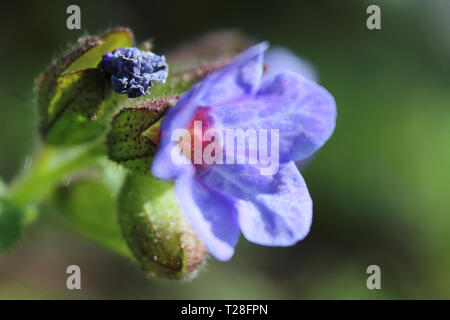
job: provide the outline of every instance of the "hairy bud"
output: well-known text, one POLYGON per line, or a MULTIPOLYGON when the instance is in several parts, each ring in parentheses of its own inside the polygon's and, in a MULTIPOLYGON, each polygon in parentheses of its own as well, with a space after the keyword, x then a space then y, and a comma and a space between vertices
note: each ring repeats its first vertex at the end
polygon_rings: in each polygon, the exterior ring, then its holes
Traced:
POLYGON ((61 58, 56 60, 37 80, 37 105, 39 110, 41 135, 48 144, 57 145, 75 145, 95 139, 105 131, 111 117, 119 103, 123 100, 122 96, 115 93, 111 84, 105 73, 101 68, 97 68, 104 54, 120 47, 131 46, 133 42, 133 37, 131 31, 127 29, 114 29, 98 37, 90 37, 84 38, 70 51, 61 58))
POLYGON ((147 176, 130 173, 127 177, 118 200, 118 207, 119 223, 130 250, 143 270, 154 276, 175 279, 190 279, 195 275, 204 262, 207 255, 206 249, 201 241, 197 237, 176 203, 172 184, 147 176))
POLYGON ((177 97, 168 97, 166 98, 150 99, 142 102, 133 107, 120 110, 113 118, 107 137, 107 149, 109 158, 131 170, 144 174, 150 174, 149 171, 151 160, 157 149, 160 131, 159 126, 161 120, 169 108, 176 104, 177 97))

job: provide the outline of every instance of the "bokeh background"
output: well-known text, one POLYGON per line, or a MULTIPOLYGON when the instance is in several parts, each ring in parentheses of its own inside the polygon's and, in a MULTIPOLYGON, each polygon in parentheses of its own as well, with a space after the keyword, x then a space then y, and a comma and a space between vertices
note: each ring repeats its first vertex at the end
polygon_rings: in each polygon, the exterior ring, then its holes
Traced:
POLYGON ((308 238, 291 248, 269 248, 253 245, 242 238, 231 262, 223 263, 211 259, 197 278, 188 283, 148 278, 131 262, 79 236, 53 211, 44 211, 15 249, 0 257, 0 298, 91 299, 311 299, 322 298, 361 299, 450 298, 450 2, 446 0, 372 1, 276 1, 227 1, 223 3, 182 1, 7 1, 0 4, 0 36, 3 44, 0 53, 0 176, 8 182, 23 168, 27 154, 31 154, 36 143, 36 113, 33 106, 33 81, 55 55, 62 52, 81 35, 97 33, 114 26, 129 26, 139 40, 153 38, 158 52, 163 53, 178 43, 217 29, 234 28, 256 38, 287 47, 308 60, 317 68, 321 83, 335 96, 338 107, 338 120, 335 135, 302 171, 314 201, 314 222, 308 238), (79 4, 82 15, 82 30, 71 31, 66 28, 66 9, 69 4, 79 4), (370 3, 381 6, 382 30, 371 31, 366 28, 366 8, 370 3), (66 266, 78 264, 82 271, 82 291, 66 289, 66 266), (368 290, 366 268, 372 264, 380 265, 382 274, 382 290, 368 290))

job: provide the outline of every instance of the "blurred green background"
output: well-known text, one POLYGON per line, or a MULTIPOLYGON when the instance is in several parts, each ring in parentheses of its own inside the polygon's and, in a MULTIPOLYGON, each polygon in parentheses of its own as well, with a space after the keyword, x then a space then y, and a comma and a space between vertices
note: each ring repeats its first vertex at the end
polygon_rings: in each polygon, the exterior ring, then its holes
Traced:
POLYGON ((335 135, 302 171, 314 202, 314 222, 308 238, 291 248, 270 248, 253 245, 241 238, 231 262, 223 263, 211 259, 197 278, 188 283, 148 278, 131 262, 79 236, 54 212, 44 212, 38 221, 32 225, 19 245, 10 252, 0 256, 0 298, 77 299, 81 298, 194 299, 244 299, 365 298, 369 299, 450 298, 450 2, 446 0, 374 1, 228 1, 221 4, 210 1, 193 2, 151 1, 11 1, 0 4, 0 35, 3 44, 0 56, 1 75, 0 80, 0 176, 8 182, 21 170, 36 141, 36 113, 33 107, 33 81, 52 59, 83 34, 95 34, 113 26, 126 26, 134 30, 137 40, 154 39, 157 53, 163 53, 178 43, 217 29, 234 28, 259 39, 287 47, 312 62, 319 72, 321 82, 335 97, 338 107, 338 120, 335 135), (66 6, 77 3, 82 8, 82 30, 71 31, 66 28, 66 6), (71 264, 80 265, 82 272, 82 291, 66 289, 66 267, 71 264), (378 4, 381 8, 382 30, 371 31, 366 28, 366 9, 369 4, 378 4), (382 274, 382 290, 368 290, 366 268, 372 264, 380 265, 382 274))

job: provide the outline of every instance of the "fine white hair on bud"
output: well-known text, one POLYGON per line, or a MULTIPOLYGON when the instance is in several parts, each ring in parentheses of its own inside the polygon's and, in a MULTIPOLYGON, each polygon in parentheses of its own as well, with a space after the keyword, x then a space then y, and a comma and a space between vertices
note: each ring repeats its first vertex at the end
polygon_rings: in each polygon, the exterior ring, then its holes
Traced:
POLYGON ((148 175, 130 173, 127 177, 118 200, 119 223, 124 237, 131 251, 141 268, 150 275, 163 278, 180 279, 190 279, 194 277, 204 263, 207 255, 207 251, 204 245, 197 237, 176 203, 172 183, 155 179, 148 175))

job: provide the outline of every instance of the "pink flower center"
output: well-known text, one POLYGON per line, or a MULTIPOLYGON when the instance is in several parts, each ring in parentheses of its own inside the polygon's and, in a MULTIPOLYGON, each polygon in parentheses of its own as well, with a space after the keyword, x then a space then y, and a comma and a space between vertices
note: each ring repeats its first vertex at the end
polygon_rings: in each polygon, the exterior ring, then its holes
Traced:
POLYGON ((193 117, 193 118, 187 128, 190 135, 190 141, 188 136, 187 139, 182 139, 182 145, 180 145, 185 155, 191 162, 195 167, 198 172, 206 169, 210 166, 204 162, 203 155, 205 148, 214 141, 204 141, 204 133, 209 129, 213 128, 214 121, 210 114, 210 107, 199 107, 193 117))

